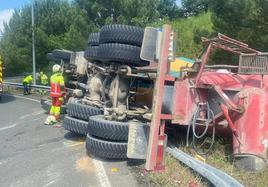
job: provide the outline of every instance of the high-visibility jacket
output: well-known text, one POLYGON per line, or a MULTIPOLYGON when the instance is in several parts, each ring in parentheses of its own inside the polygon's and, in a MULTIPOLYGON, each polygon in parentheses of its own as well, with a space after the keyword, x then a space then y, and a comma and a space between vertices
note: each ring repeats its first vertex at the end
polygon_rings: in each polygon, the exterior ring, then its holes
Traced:
POLYGON ((53 97, 60 97, 64 94, 62 92, 65 90, 61 90, 61 87, 64 87, 65 83, 64 84, 64 79, 61 73, 55 73, 57 74, 53 74, 50 79, 51 88, 50 91, 50 96, 53 97))
POLYGON ((31 84, 31 83, 33 79, 32 75, 30 75, 28 76, 23 79, 23 83, 30 84, 31 84))
POLYGON ((41 84, 43 85, 47 85, 48 83, 48 78, 45 74, 41 74, 41 84))

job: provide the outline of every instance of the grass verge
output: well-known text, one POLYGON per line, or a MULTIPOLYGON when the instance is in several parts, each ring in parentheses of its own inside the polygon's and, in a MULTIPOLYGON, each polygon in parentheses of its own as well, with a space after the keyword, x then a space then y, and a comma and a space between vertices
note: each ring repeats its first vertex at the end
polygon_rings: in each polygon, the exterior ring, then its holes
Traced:
MULTIPOLYGON (((183 187, 188 186, 194 187, 196 186, 200 187, 205 186, 209 186, 210 183, 204 179, 197 173, 169 155, 166 153, 165 160, 166 170, 161 173, 152 173, 144 174, 144 164, 136 167, 134 170, 140 181, 142 185, 140 186, 159 186, 168 187, 179 186, 183 187)), ((204 158, 206 163, 225 172, 236 179, 242 184, 247 187, 268 187, 268 169, 258 172, 249 172, 237 170, 234 166, 231 154, 231 143, 225 139, 217 138, 215 143, 213 152, 204 158)), ((189 149, 183 144, 178 147, 182 150, 195 157, 196 155, 193 149, 189 149)))

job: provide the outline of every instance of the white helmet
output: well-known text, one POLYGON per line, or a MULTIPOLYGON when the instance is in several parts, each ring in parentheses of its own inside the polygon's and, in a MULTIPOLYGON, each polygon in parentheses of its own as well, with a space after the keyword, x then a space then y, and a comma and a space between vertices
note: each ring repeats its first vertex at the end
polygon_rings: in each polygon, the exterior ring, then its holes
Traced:
POLYGON ((53 73, 59 72, 61 68, 61 66, 57 64, 55 64, 52 69, 53 73))
POLYGON ((51 115, 47 117, 45 123, 44 124, 48 125, 52 125, 56 123, 57 123, 57 121, 55 117, 51 115))

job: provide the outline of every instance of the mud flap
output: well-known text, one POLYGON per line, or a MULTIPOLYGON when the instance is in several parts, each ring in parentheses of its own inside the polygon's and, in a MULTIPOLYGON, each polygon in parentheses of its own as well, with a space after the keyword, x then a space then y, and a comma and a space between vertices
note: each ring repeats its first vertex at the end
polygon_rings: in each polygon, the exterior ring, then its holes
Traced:
POLYGON ((144 33, 143 41, 142 44, 141 51, 140 55, 141 59, 149 61, 153 61, 157 59, 159 59, 160 53, 162 34, 163 33, 159 30, 151 27, 146 27, 144 33))
POLYGON ((149 134, 149 125, 147 125, 147 124, 134 121, 130 121, 129 124, 128 144, 127 155, 128 158, 137 159, 146 159, 146 153, 148 144, 149 134))

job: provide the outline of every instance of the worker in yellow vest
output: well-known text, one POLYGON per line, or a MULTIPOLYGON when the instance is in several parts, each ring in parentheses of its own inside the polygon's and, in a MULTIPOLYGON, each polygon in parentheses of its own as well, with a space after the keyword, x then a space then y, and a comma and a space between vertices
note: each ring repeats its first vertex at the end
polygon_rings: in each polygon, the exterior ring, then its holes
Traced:
POLYGON ((33 79, 32 75, 30 75, 26 76, 23 80, 24 94, 25 95, 30 94, 30 86, 32 83, 33 79))
POLYGON ((41 85, 48 85, 48 79, 47 75, 42 72, 40 72, 40 75, 41 85))
POLYGON ((46 125, 54 125, 56 122, 60 120, 60 114, 61 106, 63 102, 63 97, 65 93, 65 86, 64 79, 61 72, 61 66, 59 65, 54 65, 53 68, 53 74, 50 78, 50 83, 51 87, 50 91, 50 95, 52 99, 52 105, 50 109, 50 117, 49 115, 45 122, 46 125))
MULTIPOLYGON (((38 76, 40 80, 41 85, 47 86, 49 82, 48 79, 47 75, 42 72, 40 72, 39 76, 38 76)), ((41 95, 45 95, 47 91, 43 90, 44 89, 39 89, 39 91, 41 95)))

